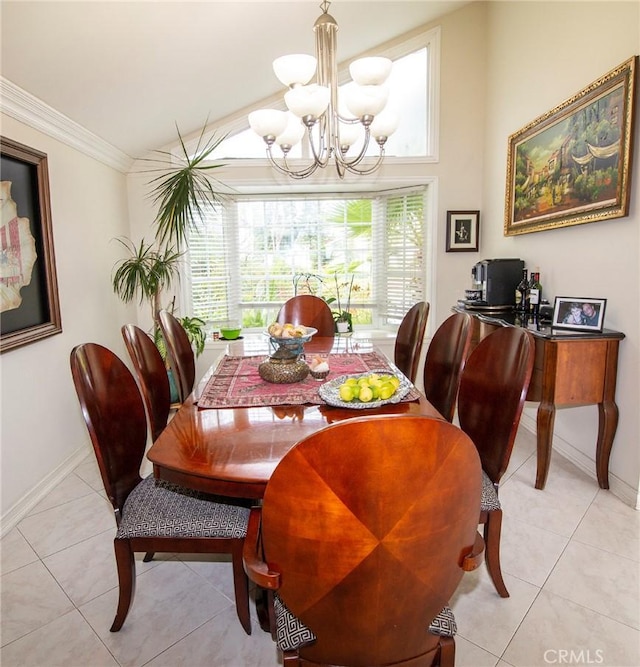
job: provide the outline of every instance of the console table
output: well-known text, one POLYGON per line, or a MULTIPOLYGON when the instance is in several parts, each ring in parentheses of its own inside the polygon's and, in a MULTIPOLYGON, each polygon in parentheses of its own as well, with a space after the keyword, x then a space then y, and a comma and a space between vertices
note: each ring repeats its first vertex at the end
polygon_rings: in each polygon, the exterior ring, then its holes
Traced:
POLYGON ((547 479, 551 456, 554 421, 557 407, 572 407, 596 404, 598 408, 599 420, 596 453, 596 470, 599 487, 609 489, 608 470, 609 460, 618 421, 618 408, 615 402, 618 351, 619 343, 624 337, 623 333, 606 329, 601 333, 565 331, 535 322, 520 323, 513 312, 487 314, 455 306, 457 311, 470 313, 473 317, 474 327, 471 348, 497 328, 503 326, 526 326, 535 338, 535 358, 534 369, 526 400, 540 403, 537 413, 537 470, 535 488, 543 489, 547 479))

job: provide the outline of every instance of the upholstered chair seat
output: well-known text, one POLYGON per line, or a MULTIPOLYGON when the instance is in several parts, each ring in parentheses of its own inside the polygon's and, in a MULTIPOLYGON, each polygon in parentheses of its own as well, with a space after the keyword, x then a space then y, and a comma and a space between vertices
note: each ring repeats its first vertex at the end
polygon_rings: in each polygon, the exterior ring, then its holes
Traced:
POLYGON ((221 501, 225 500, 161 480, 157 480, 150 476, 142 480, 129 495, 124 505, 122 519, 118 528, 116 539, 128 539, 146 537, 186 538, 191 537, 230 538, 245 538, 250 509, 221 501))

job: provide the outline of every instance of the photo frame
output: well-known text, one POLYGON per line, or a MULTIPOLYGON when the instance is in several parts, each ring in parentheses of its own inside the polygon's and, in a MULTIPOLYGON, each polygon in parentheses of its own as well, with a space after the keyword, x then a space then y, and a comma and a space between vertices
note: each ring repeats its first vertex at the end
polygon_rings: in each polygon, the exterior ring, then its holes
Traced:
POLYGON ((25 345, 62 332, 51 218, 47 155, 4 137, 0 137, 1 182, 0 186, 2 213, 0 228, 0 353, 25 345))
POLYGON ((607 301, 601 298, 567 297, 555 297, 552 324, 552 328, 580 331, 602 332, 603 328, 606 305, 607 301))
POLYGON ((504 235, 509 236, 627 216, 629 210, 634 122, 634 103, 638 57, 634 56, 600 78, 575 95, 509 137, 508 145, 504 235))
POLYGON ((476 211, 447 211, 446 234, 446 252, 476 252, 479 248, 479 221, 480 213, 477 209, 476 211))

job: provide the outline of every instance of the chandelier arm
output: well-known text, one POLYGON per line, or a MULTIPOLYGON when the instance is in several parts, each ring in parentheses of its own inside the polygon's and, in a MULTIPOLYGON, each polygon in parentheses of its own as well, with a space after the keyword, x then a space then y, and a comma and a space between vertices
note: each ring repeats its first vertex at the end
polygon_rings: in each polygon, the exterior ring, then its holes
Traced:
POLYGON ((370 136, 371 138, 369 127, 365 127, 365 135, 363 145, 358 155, 352 158, 348 159, 340 153, 336 153, 335 159, 345 165, 350 165, 354 166, 360 163, 363 158, 364 158, 370 142, 370 136))
POLYGON ((296 171, 290 168, 287 163, 286 157, 283 158, 284 166, 283 166, 277 162, 272 153, 270 145, 267 148, 267 156, 272 166, 281 173, 295 179, 302 179, 308 177, 316 171, 320 165, 316 162, 310 164, 306 167, 298 171, 296 171))
POLYGON ((359 175, 367 175, 372 173, 377 170, 380 166, 384 158, 384 149, 382 149, 374 165, 368 168, 364 169, 358 169, 353 163, 348 163, 344 165, 345 169, 351 173, 359 175))
POLYGON ((308 129, 308 139, 312 154, 317 166, 322 168, 326 167, 331 156, 331 149, 325 138, 326 130, 326 126, 325 119, 323 119, 321 128, 319 126, 319 146, 317 151, 313 139, 311 126, 308 129))

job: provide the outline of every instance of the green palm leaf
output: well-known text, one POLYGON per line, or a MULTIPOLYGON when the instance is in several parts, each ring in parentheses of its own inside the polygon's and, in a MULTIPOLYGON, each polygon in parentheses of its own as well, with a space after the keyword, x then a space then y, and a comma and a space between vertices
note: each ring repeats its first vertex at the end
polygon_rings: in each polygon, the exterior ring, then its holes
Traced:
POLYGON ((156 151, 162 158, 163 166, 153 170, 161 173, 150 181, 152 188, 151 195, 158 208, 156 219, 156 239, 159 244, 172 243, 178 248, 184 247, 188 229, 196 230, 198 220, 203 216, 206 209, 221 203, 225 196, 221 182, 211 176, 212 171, 225 165, 218 163, 207 162, 213 152, 227 136, 212 137, 204 143, 205 125, 200 135, 194 154, 190 155, 179 130, 176 125, 182 154, 177 158, 171 153, 164 151, 156 151))

